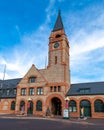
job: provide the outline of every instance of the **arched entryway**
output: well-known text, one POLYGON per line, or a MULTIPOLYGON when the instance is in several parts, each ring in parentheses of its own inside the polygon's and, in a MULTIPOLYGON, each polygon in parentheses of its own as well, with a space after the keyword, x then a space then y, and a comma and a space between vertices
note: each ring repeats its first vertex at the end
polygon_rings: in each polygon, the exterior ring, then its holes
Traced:
POLYGON ((61 114, 62 110, 62 104, 60 99, 56 97, 55 97, 51 99, 51 113, 54 115, 61 115, 62 113, 61 114))
POLYGON ((33 102, 32 101, 28 101, 27 108, 27 114, 33 114, 33 102))
POLYGON ((26 102, 22 101, 20 103, 20 111, 23 106, 25 107, 25 103, 26 102))
POLYGON ((26 102, 22 101, 20 103, 20 108, 21 114, 24 114, 25 110, 25 103, 26 102))
POLYGON ((91 105, 90 101, 86 100, 82 100, 80 103, 80 116, 82 114, 81 111, 82 108, 83 110, 84 116, 87 117, 91 117, 91 105))

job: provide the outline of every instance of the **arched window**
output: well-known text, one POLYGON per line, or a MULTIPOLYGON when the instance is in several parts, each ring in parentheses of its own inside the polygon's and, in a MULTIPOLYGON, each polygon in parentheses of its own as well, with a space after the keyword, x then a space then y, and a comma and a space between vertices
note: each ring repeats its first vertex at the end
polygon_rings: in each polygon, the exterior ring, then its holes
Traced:
POLYGON ((36 106, 36 111, 42 111, 42 102, 41 101, 37 101, 36 106))
POLYGON ((97 99, 94 103, 94 108, 95 112, 104 112, 104 105, 103 101, 98 99, 98 101, 97 99))
POLYGON ((26 102, 22 101, 20 103, 20 111, 24 105, 25 108, 25 103, 26 102))
POLYGON ((57 38, 62 37, 60 36, 62 35, 58 34, 54 37, 57 38))
POLYGON ((69 103, 69 111, 72 112, 76 112, 77 111, 76 102, 73 100, 72 99, 69 103))
POLYGON ((11 104, 11 110, 15 110, 15 101, 12 101, 11 104))
POLYGON ((36 77, 30 77, 29 79, 29 83, 33 83, 36 82, 36 77))

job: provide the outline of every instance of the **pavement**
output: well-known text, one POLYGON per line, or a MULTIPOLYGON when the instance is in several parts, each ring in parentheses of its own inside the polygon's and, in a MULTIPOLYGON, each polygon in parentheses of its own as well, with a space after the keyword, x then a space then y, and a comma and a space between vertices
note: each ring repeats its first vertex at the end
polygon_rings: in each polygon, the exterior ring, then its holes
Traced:
POLYGON ((92 125, 100 125, 104 126, 104 119, 92 118, 83 118, 85 119, 76 118, 64 119, 61 117, 56 117, 58 116, 54 117, 48 117, 50 116, 46 117, 42 117, 31 115, 19 115, 5 114, 0 114, 0 118, 2 118, 9 119, 7 118, 12 119, 35 119, 46 120, 59 121, 69 123, 85 124, 92 125))

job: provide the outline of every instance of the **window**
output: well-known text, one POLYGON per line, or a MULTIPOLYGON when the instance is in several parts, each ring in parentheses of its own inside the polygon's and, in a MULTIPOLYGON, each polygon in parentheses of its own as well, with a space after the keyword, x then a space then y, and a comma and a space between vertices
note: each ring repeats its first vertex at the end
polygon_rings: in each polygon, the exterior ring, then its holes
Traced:
POLYGON ((58 34, 54 37, 57 38, 62 37, 60 36, 62 35, 58 34))
POLYGON ((51 85, 50 90, 51 93, 53 91, 53 87, 51 85))
POLYGON ((50 88, 50 92, 61 92, 61 86, 51 86, 50 88))
POLYGON ((94 108, 95 112, 104 112, 104 105, 103 101, 99 100, 96 100, 94 103, 94 108))
POLYGON ((2 95, 2 89, 0 89, 0 95, 2 95))
POLYGON ((13 89, 13 94, 16 95, 16 89, 13 89))
POLYGON ((29 91, 29 95, 34 95, 34 88, 30 88, 29 91))
POLYGON ((42 111, 42 102, 41 101, 37 101, 36 106, 36 111, 42 111))
POLYGON ((56 92, 56 86, 54 86, 54 92, 56 92))
POLYGON ((29 83, 33 83, 36 82, 36 77, 30 77, 29 79, 29 83))
POLYGON ((80 88, 79 91, 81 94, 86 94, 90 93, 90 88, 80 88))
POLYGON ((72 99, 69 103, 69 111, 72 112, 76 112, 77 111, 76 106, 76 102, 73 100, 72 99))
POLYGON ((58 86, 58 92, 62 91, 61 90, 61 86, 58 86))
POLYGON ((42 88, 37 88, 37 95, 42 95, 43 93, 43 88, 41 87, 42 88))
POLYGON ((11 106, 11 110, 15 110, 15 101, 12 101, 11 106))
POLYGON ((57 56, 55 56, 55 64, 57 64, 57 56))
MULTIPOLYGON (((22 101, 20 103, 20 110, 24 107, 25 107, 25 103, 26 102, 22 101)), ((25 109, 26 108, 24 108, 24 109, 25 109)))
POLYGON ((26 95, 26 88, 22 88, 21 91, 21 95, 24 96, 26 95))
POLYGON ((6 92, 7 97, 10 93, 10 90, 8 88, 6 91, 6 92))

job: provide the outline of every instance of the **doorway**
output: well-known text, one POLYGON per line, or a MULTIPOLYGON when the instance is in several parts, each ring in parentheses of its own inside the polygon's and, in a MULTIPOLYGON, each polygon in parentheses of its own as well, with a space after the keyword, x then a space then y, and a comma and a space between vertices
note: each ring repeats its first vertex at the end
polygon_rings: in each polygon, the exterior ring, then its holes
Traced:
POLYGON ((52 104, 51 111, 53 115, 61 115, 62 113, 61 114, 62 110, 61 104, 62 104, 60 99, 55 97, 56 98, 52 98, 51 102, 52 104))
POLYGON ((27 114, 33 114, 33 102, 32 101, 28 101, 27 108, 27 114))
MULTIPOLYGON (((84 116, 87 117, 91 117, 91 103, 87 100, 82 100, 80 103, 80 110, 81 110, 82 107, 84 110, 84 116)), ((80 111, 80 115, 81 115, 81 111, 80 111)))

